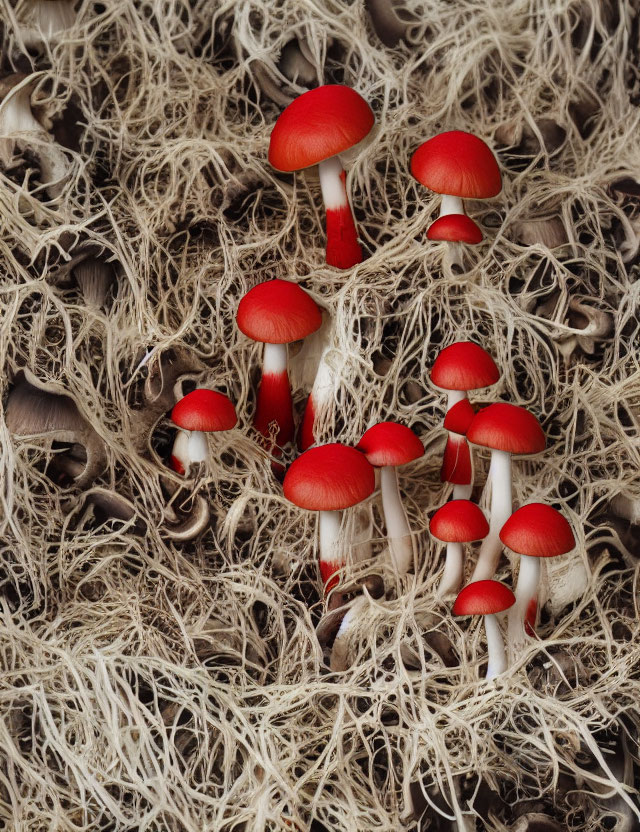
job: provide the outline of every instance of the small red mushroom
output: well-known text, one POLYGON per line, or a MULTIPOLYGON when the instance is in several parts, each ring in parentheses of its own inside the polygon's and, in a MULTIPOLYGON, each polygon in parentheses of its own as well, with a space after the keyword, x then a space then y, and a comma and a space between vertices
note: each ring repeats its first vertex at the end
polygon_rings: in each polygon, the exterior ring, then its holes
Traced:
POLYGON ((483 539, 489 533, 489 525, 482 510, 474 503, 465 499, 453 499, 438 509, 431 519, 429 527, 430 534, 438 540, 447 543, 445 566, 438 590, 438 596, 443 597, 451 593, 457 593, 462 585, 464 567, 463 544, 483 539))
POLYGON ((501 551, 499 534, 502 527, 512 513, 511 455, 529 455, 538 453, 545 449, 546 441, 541 427, 535 416, 522 407, 499 401, 477 412, 467 432, 468 442, 490 448, 492 452, 488 480, 491 492, 490 531, 481 546, 477 562, 472 577, 473 581, 491 578, 496 570, 501 551))
POLYGON ((284 497, 301 508, 319 512, 319 556, 321 576, 327 592, 337 584, 335 574, 345 563, 344 553, 340 546, 340 530, 343 510, 355 505, 370 496, 375 487, 375 471, 364 455, 354 448, 337 443, 310 448, 294 461, 286 472, 283 483, 284 497))
POLYGON ((462 341, 451 344, 439 353, 432 367, 430 377, 435 386, 448 391, 448 398, 445 419, 445 426, 449 432, 445 449, 441 473, 441 481, 454 483, 453 498, 467 499, 471 496, 472 482, 472 466, 470 449, 465 436, 473 417, 473 411, 467 397, 468 391, 494 385, 499 379, 500 373, 493 359, 486 350, 472 342, 462 341))
POLYGON ((504 644, 497 619, 496 614, 509 608, 516 602, 513 592, 503 584, 494 580, 483 580, 468 584, 458 595, 452 609, 453 615, 484 615, 487 642, 488 664, 486 675, 487 680, 504 672, 507 667, 507 663, 504 644))
MULTIPOLYGON (((207 458, 207 445, 204 433, 231 430, 237 423, 237 417, 233 403, 223 394, 207 389, 196 389, 177 402, 172 411, 171 416, 172 421, 181 429, 189 432, 187 463, 204 462, 207 458)), ((183 458, 182 463, 187 470, 188 466, 183 458)))
POLYGON ((482 233, 479 227, 465 214, 462 198, 486 199, 497 195, 501 189, 501 176, 495 157, 484 141, 470 133, 454 130, 439 134, 422 144, 414 153, 411 160, 411 172, 419 182, 434 191, 443 195, 439 218, 428 230, 427 239, 464 242, 472 244, 482 242, 482 233))
POLYGON ((404 465, 424 455, 424 447, 420 439, 410 428, 394 422, 386 421, 374 425, 365 432, 357 447, 374 467, 380 467, 380 483, 383 509, 392 560, 398 574, 404 575, 414 563, 414 553, 411 532, 400 496, 397 475, 397 467, 404 465))
POLYGON ((304 93, 293 101, 281 114, 272 130, 269 149, 269 162, 276 170, 291 172, 317 165, 326 213, 326 262, 340 269, 346 269, 362 261, 362 253, 357 237, 357 233, 346 190, 344 170, 338 155, 360 142, 370 131, 374 123, 374 116, 368 104, 355 90, 343 85, 324 85, 304 93))
POLYGON ((254 425, 264 438, 275 442, 275 455, 295 437, 291 393, 288 374, 287 344, 305 338, 320 327, 322 320, 320 309, 313 299, 298 285, 289 281, 275 279, 258 285, 245 294, 239 304, 236 319, 239 329, 251 339, 264 343, 263 369, 261 381, 258 389, 254 425))
POLYGON ((540 503, 532 503, 521 507, 512 514, 500 530, 500 539, 504 545, 514 552, 521 555, 519 572, 515 595, 515 603, 509 613, 508 621, 509 643, 512 649, 518 649, 523 640, 523 633, 534 635, 538 609, 537 597, 540 574, 540 558, 556 557, 570 552, 575 546, 574 534, 568 522, 562 514, 550 506, 540 503))

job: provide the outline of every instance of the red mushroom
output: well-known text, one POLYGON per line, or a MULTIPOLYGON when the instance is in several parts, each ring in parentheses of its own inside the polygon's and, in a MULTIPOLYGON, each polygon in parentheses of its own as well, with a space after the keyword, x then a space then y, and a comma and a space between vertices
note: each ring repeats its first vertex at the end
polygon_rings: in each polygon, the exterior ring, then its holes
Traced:
POLYGON ((311 448, 295 460, 288 469, 283 482, 284 497, 301 508, 319 512, 319 556, 321 576, 327 592, 337 584, 335 573, 345 564, 344 552, 339 548, 342 510, 355 505, 370 496, 375 487, 375 474, 366 457, 354 448, 334 443, 311 448))
POLYGON ((393 422, 386 421, 376 424, 365 432, 357 447, 374 467, 380 467, 380 481, 383 510, 393 564, 399 575, 405 574, 413 563, 414 555, 411 532, 400 496, 396 469, 424 455, 424 446, 418 437, 409 427, 393 422))
POLYGON ((245 294, 238 307, 236 319, 239 329, 252 340, 265 343, 262 376, 258 390, 254 426, 267 440, 272 440, 278 451, 294 439, 294 426, 291 395, 288 373, 287 344, 304 338, 319 328, 322 322, 321 311, 313 299, 298 285, 289 281, 276 279, 259 284, 245 294))
POLYGON ((492 580, 483 580, 468 584, 458 595, 452 609, 454 615, 483 615, 487 640, 488 663, 486 675, 487 679, 493 678, 506 670, 507 664, 504 645, 496 615, 512 606, 515 601, 514 593, 502 583, 492 580))
POLYGON ((509 643, 512 649, 517 649, 522 644, 524 632, 533 635, 536 622, 538 607, 537 599, 540 574, 540 558, 556 557, 570 552, 575 546, 575 539, 570 525, 562 514, 550 506, 540 503, 532 503, 521 507, 511 515, 501 529, 500 536, 502 543, 514 552, 521 555, 519 572, 515 595, 515 604, 509 612, 508 623, 509 643))
POLYGON ((453 498, 467 499, 471 496, 472 482, 472 467, 470 450, 465 435, 473 417, 473 411, 467 399, 467 391, 489 386, 496 383, 501 375, 492 357, 481 347, 473 342, 461 341, 452 344, 441 351, 434 362, 431 372, 431 381, 435 386, 448 391, 447 411, 445 417, 445 426, 449 431, 441 472, 441 480, 454 483, 453 498))
POLYGON ((374 117, 370 107, 354 89, 340 85, 326 85, 311 90, 298 97, 282 112, 272 131, 269 149, 269 162, 276 170, 291 172, 317 165, 326 213, 326 262, 340 269, 346 269, 362 261, 362 253, 357 237, 357 233, 346 190, 344 170, 338 155, 360 142, 370 131, 374 123, 374 117))
POLYGON ((422 144, 414 153, 411 160, 411 172, 419 182, 434 191, 443 195, 439 218, 430 227, 427 235, 429 239, 475 243, 482 242, 482 233, 479 228, 465 213, 462 198, 486 199, 497 195, 501 189, 501 176, 495 157, 485 142, 470 133, 455 130, 439 134, 422 144))
POLYGON ((237 423, 237 417, 233 403, 224 395, 218 392, 206 389, 196 389, 181 399, 174 407, 171 414, 172 421, 181 429, 189 432, 188 447, 185 471, 191 463, 206 461, 207 457, 207 445, 204 433, 222 431, 232 429, 237 423))
POLYGON ((462 584, 464 567, 463 552, 463 544, 483 539, 489 533, 489 525, 481 509, 471 501, 464 499, 453 499, 437 510, 430 521, 429 530, 432 536, 438 540, 447 543, 447 548, 445 566, 438 590, 438 596, 443 597, 449 594, 458 592, 462 584))
POLYGON ((490 448, 492 452, 488 480, 491 491, 490 531, 482 544, 472 579, 474 581, 490 578, 495 573, 501 550, 499 534, 502 527, 512 512, 511 454, 526 455, 540 453, 545 447, 545 437, 537 418, 524 408, 499 401, 477 412, 467 432, 468 442, 490 448))

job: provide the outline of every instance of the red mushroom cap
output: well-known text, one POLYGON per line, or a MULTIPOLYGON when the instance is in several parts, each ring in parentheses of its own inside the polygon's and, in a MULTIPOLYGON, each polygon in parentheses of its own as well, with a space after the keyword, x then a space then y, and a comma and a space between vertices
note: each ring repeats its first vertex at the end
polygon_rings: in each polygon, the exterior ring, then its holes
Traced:
POLYGON ((322 322, 321 310, 313 299, 296 283, 279 279, 274 279, 257 285, 244 295, 239 304, 236 316, 237 325, 244 334, 256 341, 277 344, 290 343, 304 338, 319 328, 322 322))
POLYGON ((429 525, 429 530, 432 536, 443 542, 470 542, 483 539, 489 533, 489 525, 484 514, 477 505, 467 499, 456 499, 448 502, 434 513, 429 525))
POLYGON ((449 390, 471 390, 485 387, 496 383, 501 375, 492 357, 480 346, 472 342, 465 341, 452 344, 441 351, 434 362, 431 372, 432 383, 438 387, 449 390))
POLYGON ((283 487, 285 497, 300 508, 317 511, 327 511, 344 509, 359 503, 371 494, 375 487, 375 471, 364 455, 352 447, 345 446, 338 443, 333 443, 312 448, 306 451, 291 464, 284 478, 283 487))
POLYGON ((445 214, 437 219, 429 228, 427 232, 427 239, 434 241, 438 241, 461 242, 469 244, 477 244, 481 242, 483 238, 483 234, 479 227, 470 217, 465 214, 445 214))
POLYGON ((470 583, 460 591, 454 603, 452 611, 456 615, 487 615, 501 612, 511 607, 515 602, 515 597, 512 591, 505 585, 495 580, 483 580, 470 583))
POLYGON ((462 131, 449 131, 437 135, 424 143, 414 152, 411 161, 411 172, 418 181, 435 192, 466 198, 484 199, 497 195, 501 189, 501 177, 497 162, 492 152, 484 141, 472 134, 462 131))
POLYGON ((228 430, 234 427, 237 422, 237 417, 233 403, 224 395, 218 392, 206 389, 196 389, 182 398, 174 407, 171 414, 172 421, 181 428, 185 430, 208 432, 228 430))
POLYGON ((518 554, 536 557, 553 557, 565 554, 574 548, 575 540, 572 529, 564 516, 553 507, 540 503, 532 503, 519 508, 504 524, 500 532, 500 538, 504 545, 518 554))
POLYGON ((444 423, 444 428, 448 431, 462 435, 465 435, 475 415, 472 405, 466 397, 448 410, 445 416, 444 423))
POLYGON ((294 171, 309 167, 338 154, 358 143, 368 134, 374 123, 373 113, 365 100, 353 89, 340 85, 325 85, 311 90, 299 96, 286 108, 277 120, 271 134, 269 150, 269 162, 275 168, 282 171, 294 171))
POLYGON ((535 454, 544 450, 546 443, 545 436, 536 417, 524 408, 507 403, 499 402, 482 409, 475 416, 466 434, 468 442, 513 454, 535 454))
POLYGON ((395 422, 386 421, 374 425, 365 432, 357 446, 358 450, 364 453, 370 464, 376 467, 400 466, 412 461, 424 455, 424 446, 418 437, 410 428, 395 422))

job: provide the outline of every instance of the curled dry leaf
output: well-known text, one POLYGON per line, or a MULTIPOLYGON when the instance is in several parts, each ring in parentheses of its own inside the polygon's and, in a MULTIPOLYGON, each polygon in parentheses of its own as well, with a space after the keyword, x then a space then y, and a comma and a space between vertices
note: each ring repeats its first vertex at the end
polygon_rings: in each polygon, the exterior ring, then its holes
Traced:
POLYGON ((210 511, 208 502, 202 495, 198 495, 195 499, 194 503, 190 511, 185 515, 176 512, 175 522, 164 523, 163 529, 168 537, 175 542, 184 542, 189 541, 195 538, 203 531, 207 528, 210 518, 210 511))
POLYGON ((86 453, 86 463, 80 468, 71 454, 70 472, 77 486, 83 486, 93 481, 106 467, 106 447, 104 442, 81 413, 73 397, 61 385, 40 382, 28 369, 23 369, 19 374, 15 385, 8 398, 5 418, 8 429, 15 436, 25 436, 46 435, 53 441, 64 442, 81 445, 86 453))

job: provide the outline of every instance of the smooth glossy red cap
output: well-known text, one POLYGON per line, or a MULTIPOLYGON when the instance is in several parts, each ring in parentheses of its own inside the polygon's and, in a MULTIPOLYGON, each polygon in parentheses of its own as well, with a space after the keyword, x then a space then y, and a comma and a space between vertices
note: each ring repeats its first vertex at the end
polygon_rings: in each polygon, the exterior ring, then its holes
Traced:
POLYGON ((313 299, 296 283, 279 279, 275 279, 257 285, 244 295, 239 304, 236 316, 237 325, 244 334, 255 341, 278 344, 288 343, 305 338, 320 327, 322 320, 320 309, 313 299))
POLYGON ((522 507, 512 514, 500 530, 500 540, 513 552, 534 557, 553 557, 565 554, 575 548, 575 540, 572 529, 564 516, 553 507, 540 503, 531 503, 522 507))
POLYGON ((483 580, 470 583, 460 591, 454 603, 452 611, 456 615, 487 615, 501 612, 511 607, 515 602, 515 596, 509 588, 500 582, 492 580, 483 580))
POLYGON ((282 171, 294 171, 309 167, 338 154, 358 143, 369 133, 374 123, 373 113, 367 102, 354 90, 344 85, 326 85, 311 90, 298 97, 283 111, 272 130, 269 149, 269 162, 275 168, 282 171))
POLYGON ((544 450, 546 443, 545 436, 536 417, 524 408, 507 403, 493 403, 478 412, 474 418, 466 434, 468 441, 474 444, 513 454, 535 454, 544 450))
POLYGON ((483 234, 479 227, 471 218, 464 214, 447 214, 438 218, 429 228, 427 232, 427 239, 434 241, 462 242, 468 244, 477 244, 481 242, 483 238, 483 234))
POLYGON ((469 133, 462 131, 449 131, 437 135, 420 146, 414 153, 411 160, 411 172, 418 181, 435 192, 466 198, 484 199, 497 195, 501 189, 501 177, 497 162, 492 152, 483 140, 469 133))
POLYGON ((462 435, 465 435, 475 415, 472 405, 466 397, 448 410, 445 415, 444 424, 444 428, 448 431, 462 435))
POLYGON ((448 390, 470 390, 482 388, 496 383, 500 377, 500 373, 492 357, 482 347, 472 342, 465 341, 452 344, 441 351, 437 357, 431 370, 431 381, 435 386, 448 390))
POLYGON ((369 496, 375 488, 375 471, 364 455, 354 448, 337 443, 333 443, 312 448, 306 451, 291 464, 284 478, 283 487, 285 497, 299 507, 310 510, 320 511, 341 510, 357 504, 369 496))
POLYGON ((196 389, 181 399, 174 407, 171 414, 172 421, 182 429, 203 432, 208 432, 228 430, 234 427, 237 422, 237 417, 233 403, 224 395, 218 392, 206 389, 196 389))
POLYGON ((376 467, 400 466, 419 458, 424 454, 424 446, 418 437, 410 428, 395 422, 386 421, 376 424, 367 430, 358 444, 357 449, 364 453, 370 464, 376 467))
POLYGON ((450 501, 436 511, 431 520, 429 526, 429 530, 432 536, 443 542, 469 542, 483 539, 489 533, 489 525, 484 514, 478 506, 469 500, 459 499, 450 501))

